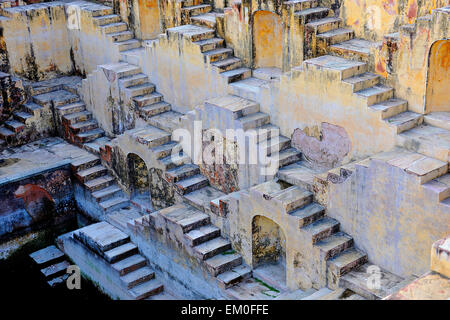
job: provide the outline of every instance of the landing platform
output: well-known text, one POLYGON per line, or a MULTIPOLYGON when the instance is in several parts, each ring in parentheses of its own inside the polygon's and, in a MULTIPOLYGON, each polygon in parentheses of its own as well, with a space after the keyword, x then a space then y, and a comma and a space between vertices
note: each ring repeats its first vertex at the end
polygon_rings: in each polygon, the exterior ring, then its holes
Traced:
POLYGON ((87 151, 70 144, 59 138, 46 138, 19 147, 3 149, 0 153, 0 186, 9 183, 24 179, 39 173, 65 166, 72 162, 74 159, 84 157, 90 154, 87 151))
POLYGON ((87 156, 88 152, 75 146, 70 144, 59 138, 46 138, 15 148, 7 148, 0 152, 0 186, 12 182, 27 178, 36 174, 64 166, 70 163, 75 159, 87 156))

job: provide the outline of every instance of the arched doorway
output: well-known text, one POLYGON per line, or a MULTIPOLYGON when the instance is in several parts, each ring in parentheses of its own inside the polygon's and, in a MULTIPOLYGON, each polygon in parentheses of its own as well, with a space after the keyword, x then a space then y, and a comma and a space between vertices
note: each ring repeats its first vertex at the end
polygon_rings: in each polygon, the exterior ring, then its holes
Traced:
POLYGON ((258 11, 254 14, 253 29, 254 62, 254 68, 269 68, 273 67, 281 69, 282 67, 282 21, 279 15, 268 11, 258 11))
POLYGON ((448 96, 448 87, 450 83, 450 40, 440 40, 433 44, 430 50, 427 83, 425 113, 435 112, 450 111, 450 104, 448 96))
POLYGON ((137 202, 144 204, 150 205, 150 197, 149 176, 149 172, 145 163, 143 159, 135 154, 131 153, 127 155, 128 169, 128 173, 130 192, 132 201, 137 202))
POLYGON ((252 261, 254 273, 258 278, 262 278, 266 282, 275 287, 282 288, 286 286, 286 239, 284 234, 280 227, 272 220, 263 216, 254 216, 252 223, 252 261))

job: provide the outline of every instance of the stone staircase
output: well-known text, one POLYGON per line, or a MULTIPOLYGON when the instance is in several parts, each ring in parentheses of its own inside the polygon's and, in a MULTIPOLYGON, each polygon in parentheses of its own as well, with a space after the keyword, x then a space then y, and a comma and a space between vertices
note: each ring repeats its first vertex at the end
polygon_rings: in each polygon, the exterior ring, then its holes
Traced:
POLYGON ((107 168, 101 164, 100 158, 95 155, 90 155, 76 160, 71 163, 72 169, 76 178, 101 210, 105 214, 110 213, 116 210, 130 206, 129 197, 125 194, 117 183, 116 178, 110 175, 107 168))
POLYGON ((48 284, 52 287, 54 287, 65 282, 69 275, 67 273, 67 269, 71 264, 66 260, 63 252, 53 245, 50 246, 32 253, 30 257, 35 264, 37 265, 41 272, 44 276, 48 284))
POLYGON ((174 225, 181 233, 186 250, 204 266, 209 273, 217 279, 219 286, 225 289, 230 287, 250 277, 251 277, 251 269, 242 264, 242 256, 233 250, 229 241, 221 236, 220 229, 211 224, 210 216, 186 203, 180 203, 128 222, 129 226, 134 232, 158 225, 157 219, 160 218, 168 225, 174 225))
POLYGON ((342 27, 342 20, 337 17, 331 16, 331 9, 318 7, 318 1, 314 0, 306 1, 288 1, 295 7, 295 15, 299 16, 301 23, 305 25, 305 59, 304 63, 309 67, 332 69, 341 72, 341 78, 344 85, 350 87, 353 91, 368 107, 372 111, 379 113, 382 119, 389 125, 396 128, 398 135, 398 144, 412 151, 418 151, 426 155, 444 161, 449 161, 450 151, 450 113, 446 112, 424 115, 409 111, 407 101, 395 97, 393 88, 383 85, 380 76, 369 71, 368 66, 372 59, 371 54, 371 48, 380 44, 362 39, 356 39, 352 30, 342 27))
POLYGON ((324 207, 313 201, 313 193, 302 187, 285 183, 280 183, 276 181, 269 181, 250 189, 256 190, 263 195, 263 199, 269 199, 280 203, 292 222, 298 225, 299 232, 306 233, 311 240, 314 252, 320 252, 320 258, 326 266, 327 272, 327 284, 330 289, 336 289, 340 278, 355 268, 359 267, 368 261, 367 254, 354 247, 354 242, 352 237, 344 232, 340 231, 340 223, 336 219, 326 216, 324 207))
POLYGON ((155 273, 151 268, 147 266, 147 261, 145 257, 139 254, 137 246, 131 242, 129 236, 107 222, 101 222, 76 230, 73 234, 73 238, 77 240, 90 250, 94 252, 108 263, 115 274, 120 278, 121 284, 128 292, 131 299, 140 300, 149 298, 162 292, 164 289, 163 285, 155 277, 155 273))

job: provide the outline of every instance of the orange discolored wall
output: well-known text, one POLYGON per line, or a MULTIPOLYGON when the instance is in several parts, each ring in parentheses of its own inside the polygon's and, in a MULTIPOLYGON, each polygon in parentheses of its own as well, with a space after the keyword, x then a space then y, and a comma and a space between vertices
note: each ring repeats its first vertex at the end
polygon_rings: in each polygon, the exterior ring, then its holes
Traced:
POLYGON ((429 59, 429 65, 426 98, 426 107, 425 112, 427 113, 437 111, 450 111, 450 102, 448 96, 448 88, 450 81, 450 40, 442 40, 434 43, 431 49, 429 59))
POLYGON ((257 11, 254 16, 253 38, 254 44, 254 68, 267 67, 276 67, 281 69, 283 56, 282 47, 282 23, 281 19, 277 14, 267 11, 257 11))
POLYGON ((157 37, 157 35, 161 33, 161 30, 159 20, 159 11, 158 0, 138 0, 139 14, 140 30, 142 39, 153 39, 157 37))
POLYGON ((355 32, 357 37, 361 37, 373 40, 381 40, 384 35, 388 33, 397 32, 401 25, 414 23, 416 18, 425 15, 430 14, 433 9, 445 6, 449 4, 449 0, 343 0, 340 10, 340 14, 343 19, 345 24, 351 27, 355 32))

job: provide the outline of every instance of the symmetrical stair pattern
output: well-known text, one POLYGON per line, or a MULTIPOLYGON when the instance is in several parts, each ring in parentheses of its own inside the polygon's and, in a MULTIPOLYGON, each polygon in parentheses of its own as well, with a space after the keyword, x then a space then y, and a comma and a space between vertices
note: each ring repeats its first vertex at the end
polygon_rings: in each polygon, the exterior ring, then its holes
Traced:
POLYGON ((77 230, 73 233, 73 237, 89 249, 97 254, 108 263, 120 279, 121 282, 128 292, 131 298, 138 300, 146 299, 157 294, 161 293, 164 289, 163 285, 155 277, 155 272, 147 264, 147 259, 138 252, 138 248, 134 243, 130 242, 129 236, 107 222, 100 222, 77 230))
POLYGON ((71 264, 66 260, 63 252, 53 245, 45 248, 37 251, 29 255, 33 261, 39 268, 45 279, 50 286, 53 287, 65 282, 69 275, 67 273, 67 269, 71 264))
POLYGON ((102 165, 99 157, 95 155, 91 155, 75 160, 71 164, 75 177, 80 183, 89 193, 104 213, 110 213, 118 209, 131 205, 128 198, 117 183, 115 178, 108 173, 108 169, 102 165))
MULTIPOLYGON (((190 252, 202 263, 211 275, 217 278, 219 284, 223 289, 228 288, 245 279, 251 277, 251 272, 250 268, 242 264, 242 256, 233 250, 230 242, 221 236, 220 229, 211 224, 210 216, 185 203, 180 203, 157 212, 165 221, 176 225, 181 229, 184 236, 184 242, 190 248, 190 252)), ((130 226, 134 231, 147 228, 154 224, 149 221, 155 218, 150 214, 130 221, 130 226)))

